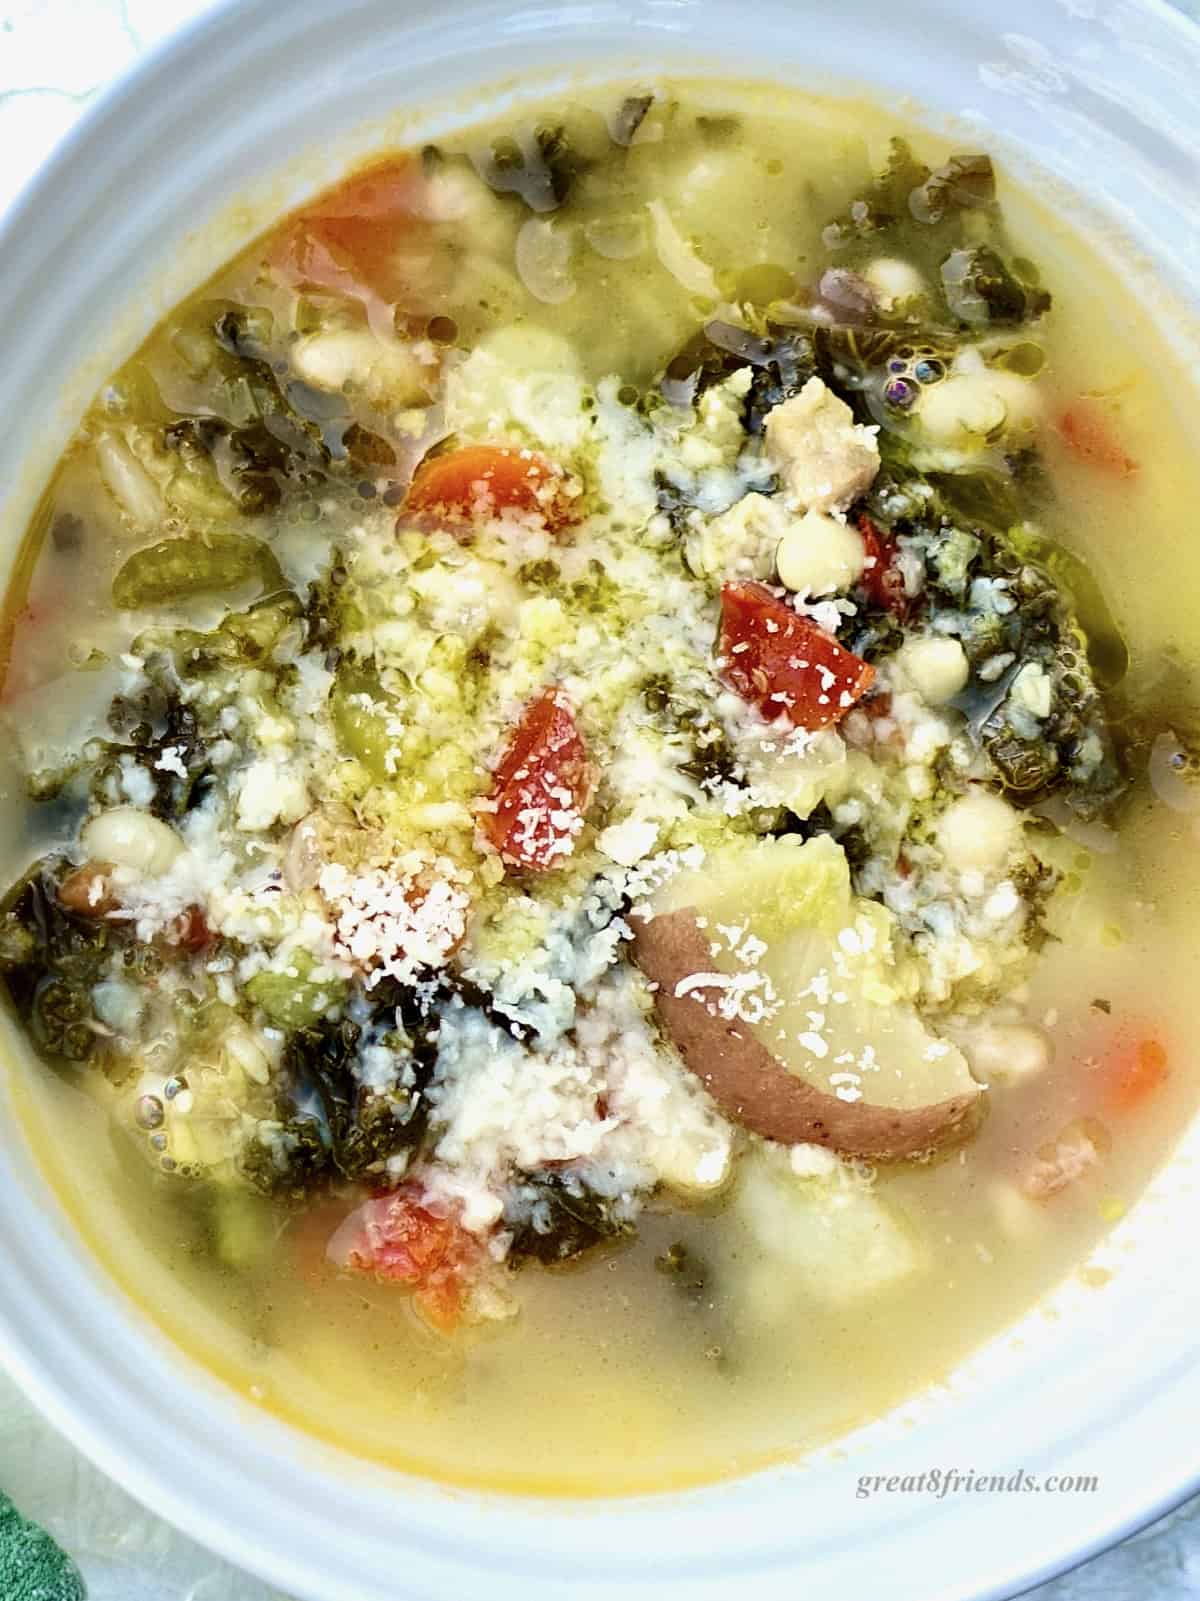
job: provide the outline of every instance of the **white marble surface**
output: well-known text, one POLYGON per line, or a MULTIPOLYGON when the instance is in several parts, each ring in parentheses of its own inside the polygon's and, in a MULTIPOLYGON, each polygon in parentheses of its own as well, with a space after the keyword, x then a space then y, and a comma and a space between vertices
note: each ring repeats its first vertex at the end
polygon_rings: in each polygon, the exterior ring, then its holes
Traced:
MULTIPOLYGON (((88 1582, 91 1601, 288 1601, 277 1592, 229 1567, 149 1513, 112 1484, 39 1419, 8 1380, 0 1374, 0 1487, 15 1497, 24 1512, 42 1521, 77 1559, 88 1582)), ((141 53, 208 6, 209 0, 0 0, 0 214, 86 105, 116 75, 141 53)), ((1200 1596, 1200 1503, 1199 1499, 1122 1546, 1035 1592, 1039 1601, 1177 1601, 1200 1596)))

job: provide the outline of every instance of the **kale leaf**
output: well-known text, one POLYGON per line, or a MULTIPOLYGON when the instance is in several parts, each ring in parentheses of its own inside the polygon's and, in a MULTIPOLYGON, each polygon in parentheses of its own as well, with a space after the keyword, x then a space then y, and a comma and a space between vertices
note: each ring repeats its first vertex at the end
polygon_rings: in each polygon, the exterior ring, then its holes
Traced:
POLYGON ((246 1180, 265 1193, 295 1200, 337 1178, 355 1181, 387 1181, 389 1160, 419 1147, 426 1131, 428 1108, 425 1092, 436 1061, 437 1026, 427 1000, 387 980, 370 995, 371 1010, 365 1021, 323 1019, 314 1026, 293 1031, 286 1044, 276 1083, 275 1114, 244 1147, 239 1164, 246 1180), (362 1052, 373 1045, 393 1051, 399 1060, 397 1083, 382 1091, 364 1080, 362 1052))
POLYGON ((92 989, 105 973, 111 954, 125 931, 105 919, 75 916, 60 903, 57 889, 72 868, 64 856, 53 854, 38 861, 0 902, 0 966, 13 1004, 41 1054, 52 1061, 81 1065, 91 1060, 104 1035, 93 1013, 92 989))
POLYGON ((511 137, 497 139, 481 164, 481 175, 491 188, 501 194, 515 194, 533 213, 544 214, 557 210, 566 202, 579 176, 587 166, 575 149, 567 130, 561 125, 541 125, 535 129, 532 142, 523 146, 511 137))
POLYGON ((534 1259, 546 1265, 559 1265, 576 1259, 599 1246, 632 1234, 632 1226, 613 1201, 590 1190, 577 1175, 563 1171, 542 1170, 519 1176, 514 1185, 515 1199, 506 1218, 513 1235, 509 1253, 510 1260, 534 1259))
POLYGON ((941 304, 919 315, 927 330, 953 338, 966 327, 1009 326, 1036 319, 1050 307, 1051 295, 1027 276, 1028 266, 1011 257, 996 194, 995 174, 990 158, 982 154, 955 155, 934 171, 918 161, 905 141, 896 138, 891 144, 888 163, 825 231, 826 241, 839 264, 851 270, 864 268, 873 258, 893 255, 920 268, 941 304))
POLYGON ((213 774, 208 757, 208 742, 201 730, 197 712, 183 698, 173 674, 162 661, 148 664, 149 680, 145 688, 130 694, 118 693, 109 705, 108 724, 116 738, 101 744, 102 753, 93 777, 92 792, 103 804, 118 800, 123 766, 130 763, 144 770, 154 793, 149 808, 155 816, 168 821, 177 820, 200 801, 213 774))
POLYGON ((673 405, 691 405, 706 389, 748 366, 752 369, 751 386, 743 404, 742 423, 749 434, 761 434, 768 412, 797 393, 817 371, 817 355, 812 336, 805 331, 768 323, 761 334, 716 319, 704 325, 670 361, 660 382, 661 393, 673 405))
POLYGON ((220 395, 222 415, 178 415, 161 428, 161 448, 177 457, 188 476, 216 491, 243 514, 254 515, 275 509, 289 484, 314 488, 323 481, 332 459, 331 439, 336 443, 350 420, 343 396, 327 396, 288 376, 285 363, 276 364, 270 357, 271 323, 265 313, 227 302, 213 302, 199 308, 201 326, 187 343, 192 367, 220 395))
MULTIPOLYGON (((961 642, 971 670, 967 686, 951 704, 965 715, 971 735, 990 763, 995 784, 1016 804, 1029 806, 1059 794, 1083 817, 1094 817, 1111 807, 1127 787, 1127 778, 1109 723, 1108 708, 1089 655, 1089 640, 1078 615, 1069 573, 1055 558, 1055 548, 1020 525, 1009 530, 965 511, 988 512, 990 494, 971 479, 955 480, 950 492, 938 477, 898 480, 894 474, 876 486, 868 500, 872 516, 885 523, 888 503, 900 491, 917 510, 896 519, 888 531, 903 552, 920 560, 924 570, 923 608, 928 624, 961 642), (1032 669, 1045 707, 1031 702, 1026 691, 1032 669)), ((1090 598, 1095 610, 1098 588, 1090 598)))

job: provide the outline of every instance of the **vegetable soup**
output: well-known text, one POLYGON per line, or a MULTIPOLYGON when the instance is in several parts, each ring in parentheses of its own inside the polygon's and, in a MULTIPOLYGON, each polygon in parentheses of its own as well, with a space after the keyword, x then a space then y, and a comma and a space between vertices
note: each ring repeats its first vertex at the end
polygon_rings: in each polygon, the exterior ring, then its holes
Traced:
POLYGON ((42 1162, 101 1260, 179 1343, 261 1405, 353 1451, 452 1482, 575 1495, 661 1488, 727 1476, 828 1440, 927 1388, 1074 1270, 1138 1195, 1196 1104, 1187 997, 1197 986, 1197 715, 1190 518, 1200 484, 1175 362, 1103 254, 1013 185, 987 154, 900 127, 877 108, 690 82, 599 91, 373 161, 271 228, 164 321, 94 399, 39 503, 8 598, 0 743, 6 826, 0 964, 32 1057, 18 1090, 42 1162))

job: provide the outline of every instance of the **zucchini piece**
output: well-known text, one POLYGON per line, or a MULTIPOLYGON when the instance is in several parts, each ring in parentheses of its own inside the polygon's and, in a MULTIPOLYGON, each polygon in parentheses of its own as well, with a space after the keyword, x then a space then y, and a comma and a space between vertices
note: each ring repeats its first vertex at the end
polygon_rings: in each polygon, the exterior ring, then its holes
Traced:
POLYGON ((257 580, 260 594, 269 594, 286 588, 285 578, 271 549, 261 541, 239 533, 214 531, 197 540, 189 537, 172 537, 137 551, 127 559, 112 582, 112 603, 121 610, 138 610, 210 593, 221 593, 257 580))
POLYGON ((288 971, 265 969, 252 977, 245 986, 245 992, 252 1002, 261 1008, 272 1023, 289 1031, 311 1027, 332 1008, 344 1000, 346 992, 345 982, 326 970, 316 968, 310 955, 303 951, 297 952, 288 971), (315 977, 316 972, 322 972, 327 976, 315 977))

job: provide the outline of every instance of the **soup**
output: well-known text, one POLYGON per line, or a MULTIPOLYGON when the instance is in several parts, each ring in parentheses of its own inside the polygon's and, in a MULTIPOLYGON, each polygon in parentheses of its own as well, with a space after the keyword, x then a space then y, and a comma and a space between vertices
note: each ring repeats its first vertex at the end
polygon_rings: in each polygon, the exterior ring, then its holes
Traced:
POLYGON ((1136 1196, 1195 1104, 1184 1003, 1194 967, 1195 887, 1178 868, 1192 841, 1195 710, 1184 520, 1200 486, 1171 398, 1172 362, 1107 268, 975 152, 953 151, 861 107, 684 83, 605 92, 374 161, 272 228, 166 319, 94 400, 40 502, 10 596, 3 706, 9 828, 0 952, 12 1006, 41 1061, 21 1097, 43 1163, 92 1246, 175 1339, 260 1404, 353 1451, 447 1480, 528 1492, 611 1493, 718 1478, 827 1440, 928 1386, 1075 1268, 1136 1196), (1145 567, 1150 543, 1185 564, 1170 586, 1145 567))

